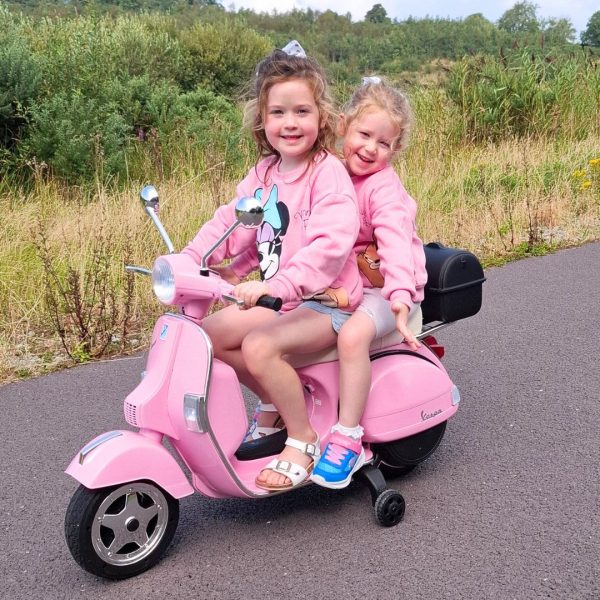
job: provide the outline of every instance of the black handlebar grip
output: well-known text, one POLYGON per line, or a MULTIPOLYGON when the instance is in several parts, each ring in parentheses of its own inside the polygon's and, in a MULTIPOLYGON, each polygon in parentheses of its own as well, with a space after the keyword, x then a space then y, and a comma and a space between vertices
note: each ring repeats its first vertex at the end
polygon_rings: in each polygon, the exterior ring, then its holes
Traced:
POLYGON ((268 308, 277 311, 281 310, 282 304, 282 299, 277 297, 273 297, 268 295, 262 295, 256 303, 256 307, 257 306, 268 308))

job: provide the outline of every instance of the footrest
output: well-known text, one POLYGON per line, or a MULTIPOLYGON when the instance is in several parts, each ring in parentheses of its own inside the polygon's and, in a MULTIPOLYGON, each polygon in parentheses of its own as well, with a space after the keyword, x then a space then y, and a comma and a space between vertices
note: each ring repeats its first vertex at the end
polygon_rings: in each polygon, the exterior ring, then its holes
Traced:
POLYGON ((235 457, 241 461, 253 460, 281 453, 284 448, 287 437, 287 429, 283 429, 278 432, 258 439, 242 443, 235 453, 235 457))

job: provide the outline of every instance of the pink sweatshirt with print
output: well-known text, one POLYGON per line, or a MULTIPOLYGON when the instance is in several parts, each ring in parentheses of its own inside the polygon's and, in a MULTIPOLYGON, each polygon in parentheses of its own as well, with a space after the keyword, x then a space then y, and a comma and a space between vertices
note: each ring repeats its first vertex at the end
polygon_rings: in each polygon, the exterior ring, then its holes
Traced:
POLYGON ((391 301, 398 300, 409 306, 422 301, 424 296, 424 288, 427 278, 423 245, 416 232, 416 203, 407 192, 393 168, 389 166, 372 175, 351 177, 357 196, 360 220, 360 228, 355 247, 364 287, 382 287, 382 296, 391 301))
MULTIPOLYGON (((287 311, 298 305, 302 299, 316 299, 327 305, 352 310, 359 304, 362 297, 361 277, 356 264, 353 248, 359 227, 354 188, 343 164, 331 154, 322 154, 305 173, 306 164, 289 173, 280 173, 276 165, 269 170, 267 185, 265 181, 268 166, 273 164, 272 157, 262 160, 237 187, 237 197, 254 196, 262 202, 264 213, 263 223, 257 230, 238 228, 210 257, 208 266, 218 264, 226 258, 235 258, 231 265, 236 275, 243 277, 258 267, 273 296, 281 297, 284 303, 282 310, 287 311)), ((199 262, 202 255, 234 221, 236 200, 218 209, 212 219, 204 224, 193 240, 183 251, 199 262)))

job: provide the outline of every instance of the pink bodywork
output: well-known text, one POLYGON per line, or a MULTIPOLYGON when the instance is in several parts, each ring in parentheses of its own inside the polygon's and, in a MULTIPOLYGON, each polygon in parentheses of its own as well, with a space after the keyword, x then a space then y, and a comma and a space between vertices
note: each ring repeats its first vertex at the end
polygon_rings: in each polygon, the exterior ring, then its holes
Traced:
POLYGON ((65 472, 88 488, 95 489, 140 480, 151 480, 167 491, 176 499, 192 494, 194 490, 173 457, 161 443, 160 437, 152 432, 147 436, 137 432, 123 430, 114 433, 118 435, 99 445, 83 457, 79 454, 73 458, 65 472))
MULTIPOLYGON (((124 431, 99 444, 82 458, 75 456, 66 472, 88 488, 98 488, 136 480, 152 480, 176 498, 192 494, 194 488, 203 494, 214 498, 263 496, 269 493, 254 486, 255 477, 272 457, 240 462, 234 455, 248 427, 245 405, 236 373, 227 365, 212 358, 212 343, 197 322, 178 314, 166 314, 159 318, 154 329, 144 377, 124 402, 125 419, 141 432, 124 431), (177 462, 162 443, 165 435, 191 473, 193 488, 177 462), (184 397, 199 399, 191 404, 199 409, 200 416, 193 418, 184 414, 184 397)), ((379 349, 379 356, 373 360, 371 394, 362 420, 367 444, 397 440, 430 428, 450 418, 458 409, 457 398, 453 399, 453 384, 437 357, 424 344, 418 351, 419 357, 407 352, 407 347, 401 344, 379 349), (383 351, 403 351, 387 355, 383 351)), ((339 364, 330 353, 319 362, 299 367, 298 371, 304 386, 309 417, 324 447, 331 427, 337 420, 339 364)), ((205 287, 222 286, 220 279, 212 276, 203 279, 205 287)), ((198 302, 209 303, 207 291, 194 299, 200 316, 202 311, 198 302)), ((173 255, 169 259, 187 266, 190 258, 173 255)), ((191 276, 184 287, 192 289, 194 284, 191 276)), ((366 446, 367 461, 372 459, 372 451, 366 446)), ((199 278, 196 264, 194 277, 199 278)))

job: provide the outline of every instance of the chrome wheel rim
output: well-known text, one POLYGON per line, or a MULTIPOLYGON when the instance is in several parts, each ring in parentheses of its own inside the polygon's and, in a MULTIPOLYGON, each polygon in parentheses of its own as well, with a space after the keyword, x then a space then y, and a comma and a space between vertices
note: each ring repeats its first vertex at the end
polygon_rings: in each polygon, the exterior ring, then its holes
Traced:
POLYGON ((138 482, 124 485, 114 490, 105 498, 96 511, 91 530, 93 548, 99 557, 108 564, 119 566, 131 565, 142 560, 152 553, 164 536, 168 524, 169 512, 167 501, 162 491, 151 484, 138 482))

